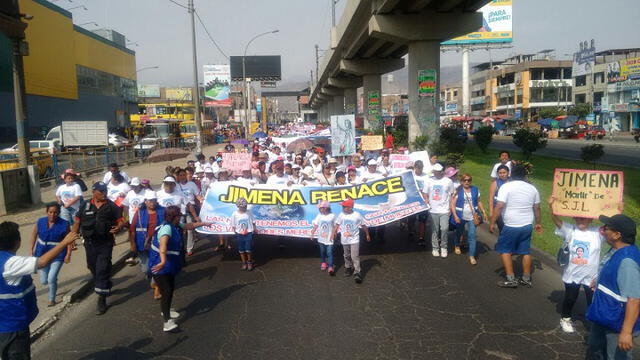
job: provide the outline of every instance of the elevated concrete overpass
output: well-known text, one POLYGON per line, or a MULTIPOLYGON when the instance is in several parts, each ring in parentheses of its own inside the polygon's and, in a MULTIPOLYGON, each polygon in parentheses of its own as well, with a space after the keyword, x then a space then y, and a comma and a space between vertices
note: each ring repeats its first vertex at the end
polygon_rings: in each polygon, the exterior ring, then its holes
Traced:
POLYGON ((408 96, 410 101, 409 120, 409 141, 422 134, 436 134, 439 116, 438 112, 439 90, 438 85, 433 97, 420 97, 418 93, 418 70, 436 70, 439 75, 440 63, 440 42, 475 31, 482 26, 482 14, 476 12, 490 0, 345 0, 347 3, 340 21, 331 31, 331 48, 326 53, 318 75, 318 82, 311 88, 310 105, 318 111, 318 119, 327 121, 331 115, 355 114, 357 110, 357 88, 363 87, 364 101, 365 127, 376 128, 381 126, 381 101, 369 103, 368 96, 377 93, 381 95, 381 75, 409 66, 408 96))

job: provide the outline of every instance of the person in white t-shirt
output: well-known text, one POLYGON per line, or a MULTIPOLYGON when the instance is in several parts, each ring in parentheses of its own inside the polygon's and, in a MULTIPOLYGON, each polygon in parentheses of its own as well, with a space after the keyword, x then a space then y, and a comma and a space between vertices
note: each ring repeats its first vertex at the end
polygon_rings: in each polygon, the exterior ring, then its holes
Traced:
POLYGON ((243 185, 241 186, 251 187, 257 184, 259 184, 259 179, 256 178, 252 176, 252 174, 251 169, 246 169, 242 171, 242 176, 238 177, 236 180, 237 183, 243 185))
POLYGON ((562 329, 566 334, 575 332, 571 319, 571 313, 574 305, 577 300, 581 286, 584 290, 587 306, 591 305, 594 291, 589 287, 597 277, 599 268, 601 246, 604 238, 597 227, 590 226, 593 219, 574 217, 574 224, 563 221, 560 217, 554 214, 552 206, 556 199, 550 196, 548 203, 552 219, 556 227, 555 234, 563 238, 563 246, 567 244, 570 254, 568 263, 563 269, 562 278, 565 288, 565 292, 562 307, 560 324, 562 329))
POLYGON ((121 174, 116 174, 111 178, 111 182, 108 184, 107 189, 108 190, 107 197, 117 205, 122 207, 122 202, 126 196, 126 195, 131 189, 129 185, 125 181, 125 180, 121 174))
POLYGON ((390 162, 390 156, 388 152, 382 154, 381 159, 378 164, 378 169, 377 167, 378 172, 382 173, 384 177, 388 177, 392 175, 395 172, 390 162))
POLYGON ((317 241, 320 249, 321 265, 320 269, 323 271, 327 270, 330 276, 334 276, 333 251, 333 245, 334 241, 333 234, 333 229, 335 225, 335 215, 330 212, 330 203, 326 200, 318 203, 319 213, 312 222, 313 226, 310 237, 313 242, 314 236, 318 232, 317 241))
POLYGON ((284 165, 280 162, 279 162, 274 165, 275 174, 271 175, 267 180, 266 184, 269 185, 286 185, 288 181, 288 177, 284 173, 284 165))
POLYGON ((362 182, 366 182, 378 180, 384 178, 383 174, 377 170, 378 166, 378 165, 375 159, 370 159, 367 163, 367 170, 361 173, 361 180, 362 182))
MULTIPOLYGON (((414 236, 415 223, 418 222, 418 239, 417 246, 425 246, 425 239, 424 241, 426 225, 429 218, 429 210, 424 211, 410 216, 407 221, 408 232, 409 236, 414 236)), ((430 176, 424 172, 424 164, 422 160, 418 160, 412 164, 414 172, 413 174, 418 190, 423 198, 424 199, 428 198, 427 192, 430 179, 430 176)))
POLYGON ((499 162, 494 165, 493 167, 490 175, 492 179, 496 179, 498 177, 497 170, 499 166, 504 165, 508 167, 510 172, 512 167, 512 162, 510 158, 510 154, 508 151, 504 150, 499 153, 499 162))
POLYGON ((360 232, 361 228, 365 234, 367 243, 371 241, 368 229, 364 223, 364 219, 360 213, 353 211, 354 203, 354 199, 345 199, 341 204, 343 210, 336 219, 333 231, 332 238, 335 238, 336 233, 340 231, 345 263, 345 276, 349 276, 354 275, 355 282, 360 284, 362 281, 359 252, 360 232))
POLYGON ((451 180, 444 176, 444 171, 443 167, 440 163, 436 163, 432 168, 433 176, 425 186, 426 201, 430 207, 430 214, 432 222, 432 256, 446 258, 448 255, 448 235, 450 212, 450 200, 454 190, 453 184, 451 180))
POLYGON ((237 209, 232 215, 230 224, 236 236, 237 247, 242 261, 242 270, 252 271, 254 267, 254 263, 252 258, 253 238, 255 220, 252 213, 248 209, 248 204, 246 198, 239 198, 236 203, 237 209))
POLYGON ((361 177, 363 173, 367 170, 363 165, 362 167, 362 159, 360 154, 354 154, 351 159, 352 165, 355 168, 357 177, 361 177))
POLYGON ((111 163, 109 166, 109 171, 107 171, 103 177, 103 183, 108 184, 109 184, 114 174, 118 174, 118 173, 123 177, 124 181, 128 183, 130 179, 129 180, 129 176, 123 171, 120 171, 119 166, 117 163, 111 163))
POLYGON ((288 186, 297 185, 306 185, 306 183, 304 179, 304 177, 301 173, 301 167, 297 164, 293 164, 292 167, 292 173, 289 177, 288 175, 288 180, 287 184, 288 186))
POLYGON ((73 223, 73 219, 80 206, 82 195, 82 191, 79 185, 75 181, 75 174, 71 172, 63 174, 65 183, 57 188, 55 196, 56 196, 57 201, 61 206, 60 218, 69 222, 71 226, 73 223))
POLYGON ((124 199, 122 203, 123 207, 123 213, 128 213, 128 219, 130 222, 133 218, 140 205, 144 203, 145 189, 141 185, 140 179, 136 177, 132 178, 130 183, 131 189, 127 194, 124 199))
POLYGON ((163 179, 163 187, 156 193, 157 197, 157 201, 159 205, 165 208, 176 205, 175 206, 180 206, 183 217, 189 212, 194 218, 198 218, 193 207, 193 199, 184 197, 184 194, 176 189, 176 179, 170 176, 168 176, 163 179))
POLYGON ((516 288, 519 284, 528 287, 532 287, 531 276, 532 260, 530 254, 530 243, 533 228, 537 233, 542 233, 540 210, 540 196, 538 190, 531 184, 526 181, 526 169, 520 165, 514 165, 511 172, 511 181, 501 186, 498 192, 496 205, 493 213, 489 231, 494 233, 497 219, 501 214, 505 225, 499 235, 495 250, 500 254, 506 275, 506 281, 499 281, 497 286, 509 288, 516 288), (512 254, 522 255, 523 276, 516 281, 513 268, 512 254))

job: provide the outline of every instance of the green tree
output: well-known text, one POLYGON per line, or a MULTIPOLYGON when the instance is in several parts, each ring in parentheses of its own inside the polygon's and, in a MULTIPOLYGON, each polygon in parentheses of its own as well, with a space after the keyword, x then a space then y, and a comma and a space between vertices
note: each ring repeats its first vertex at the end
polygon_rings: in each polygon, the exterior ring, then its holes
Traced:
POLYGON ((428 136, 424 135, 420 135, 422 136, 417 136, 412 143, 412 145, 415 149, 417 151, 425 150, 427 148, 428 144, 428 136))
POLYGON ((440 133, 439 140, 442 146, 446 148, 446 153, 464 153, 465 145, 466 138, 460 136, 460 130, 456 128, 441 128, 440 133))
POLYGON ((600 144, 590 144, 592 145, 587 145, 581 148, 581 158, 584 162, 589 163, 593 163, 593 167, 595 171, 596 165, 596 161, 600 159, 605 154, 604 150, 604 146, 600 144))
POLYGON ((545 108, 541 109, 538 113, 538 117, 541 119, 548 118, 554 118, 561 115, 565 115, 565 111, 561 109, 556 107, 557 108, 545 108))
POLYGON ((580 118, 584 118, 589 114, 592 112, 592 105, 589 103, 579 103, 569 109, 568 114, 571 115, 575 115, 579 117, 580 118))
POLYGON ((476 143, 483 153, 486 153, 489 145, 491 144, 494 132, 494 128, 490 126, 482 126, 475 131, 474 138, 476 143))
POLYGON ((513 142, 516 146, 520 147, 524 156, 526 160, 530 159, 532 154, 539 149, 543 148, 547 145, 547 140, 543 138, 541 131, 536 129, 522 128, 517 130, 513 137, 513 142))

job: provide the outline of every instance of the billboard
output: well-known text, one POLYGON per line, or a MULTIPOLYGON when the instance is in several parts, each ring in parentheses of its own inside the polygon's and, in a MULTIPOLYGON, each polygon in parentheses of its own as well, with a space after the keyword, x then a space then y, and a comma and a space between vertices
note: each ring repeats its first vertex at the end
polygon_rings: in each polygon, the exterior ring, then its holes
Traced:
POLYGON ((205 98, 204 105, 208 107, 232 107, 232 100, 230 96, 230 85, 231 81, 230 72, 230 65, 204 65, 204 77, 203 75, 205 98))
MULTIPOLYGON (((281 81, 281 57, 279 56, 247 56, 245 59, 245 76, 253 81, 281 81)), ((243 56, 230 56, 230 62, 231 76, 232 80, 243 80, 243 56)))
POLYGON ((512 30, 512 0, 493 0, 479 10, 483 15, 483 20, 482 27, 477 31, 443 42, 442 45, 480 44, 485 43, 509 43, 513 41, 512 30))
POLYGON ((640 57, 634 57, 636 58, 623 59, 615 62, 607 63, 607 79, 608 83, 622 82, 628 80, 635 80, 640 79, 640 57))
POLYGON ((160 96, 160 86, 158 85, 144 85, 138 84, 137 87, 138 97, 143 98, 159 98, 160 96))
POLYGON ((586 75, 591 74, 595 66, 595 42, 593 39, 589 42, 585 41, 580 43, 578 52, 574 53, 574 57, 572 69, 572 76, 574 77, 586 75))
POLYGON ((192 89, 190 88, 166 88, 165 91, 165 97, 167 100, 184 101, 192 101, 192 89))

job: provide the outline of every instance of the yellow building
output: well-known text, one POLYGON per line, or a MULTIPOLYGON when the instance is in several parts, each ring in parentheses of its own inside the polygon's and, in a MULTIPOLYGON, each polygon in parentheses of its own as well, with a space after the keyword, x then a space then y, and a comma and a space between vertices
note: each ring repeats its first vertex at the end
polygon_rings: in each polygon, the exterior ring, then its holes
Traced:
MULTIPOLYGON (((114 40, 98 35, 98 31, 92 32, 73 24, 72 13, 45 0, 20 0, 20 12, 32 15, 33 19, 29 21, 25 39, 29 45, 29 55, 24 57, 25 85, 28 123, 27 136, 31 138, 39 138, 47 129, 59 125, 62 120, 93 120, 108 121, 111 130, 128 126, 128 114, 137 112, 136 60, 134 51, 125 47, 124 36, 104 29, 100 31, 120 35, 114 40)), ((11 63, 9 43, 6 38, 0 40, 0 82, 5 81, 4 85, 0 83, 0 118, 4 119, 0 125, 0 133, 10 136, 0 142, 10 141, 11 137, 15 138, 15 129, 12 125, 14 117, 13 101, 12 86, 6 84, 11 67, 1 65, 11 63)))

